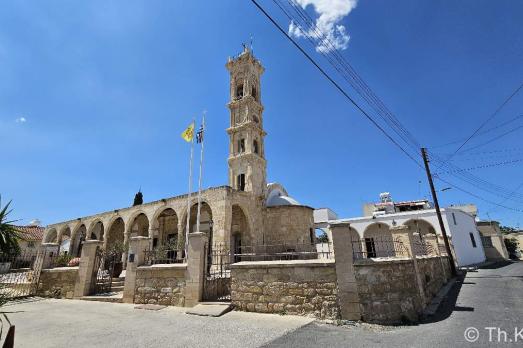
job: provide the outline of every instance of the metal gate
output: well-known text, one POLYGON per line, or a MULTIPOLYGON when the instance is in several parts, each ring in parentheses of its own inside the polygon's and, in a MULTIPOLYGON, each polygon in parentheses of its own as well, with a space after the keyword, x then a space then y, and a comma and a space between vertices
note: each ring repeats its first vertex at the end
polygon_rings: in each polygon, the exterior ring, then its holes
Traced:
POLYGON ((229 265, 231 261, 231 255, 229 246, 222 243, 214 243, 216 244, 206 246, 207 261, 205 267, 205 275, 203 291, 203 301, 222 301, 226 302, 230 301, 230 296, 231 282, 229 265))
POLYGON ((4 255, 0 256, 0 296, 10 299, 27 296, 35 295, 37 291, 40 274, 44 259, 44 255, 42 251, 38 252, 26 251, 16 255, 4 255))
POLYGON ((97 246, 94 263, 93 272, 91 280, 91 290, 90 292, 92 295, 97 294, 107 293, 111 292, 112 278, 112 269, 114 266, 114 262, 111 262, 113 258, 105 257, 107 256, 103 249, 97 246))

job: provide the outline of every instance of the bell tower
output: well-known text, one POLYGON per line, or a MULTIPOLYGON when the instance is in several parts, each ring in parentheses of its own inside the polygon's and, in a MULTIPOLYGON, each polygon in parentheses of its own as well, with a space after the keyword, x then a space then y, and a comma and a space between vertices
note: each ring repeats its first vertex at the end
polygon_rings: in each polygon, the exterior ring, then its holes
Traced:
POLYGON ((263 128, 263 108, 261 100, 260 78, 264 71, 262 65, 253 55, 250 49, 245 44, 242 53, 233 58, 229 58, 226 67, 230 74, 230 100, 228 105, 230 112, 230 127, 226 130, 230 138, 228 163, 229 169, 229 185, 235 189, 252 193, 257 196, 264 196, 266 189, 266 162, 264 154, 264 138, 266 134, 263 128))

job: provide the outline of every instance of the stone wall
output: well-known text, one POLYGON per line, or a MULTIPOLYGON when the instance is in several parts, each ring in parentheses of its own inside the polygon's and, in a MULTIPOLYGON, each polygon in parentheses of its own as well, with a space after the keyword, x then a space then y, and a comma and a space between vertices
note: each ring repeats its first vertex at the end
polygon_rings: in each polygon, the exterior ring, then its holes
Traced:
POLYGON ((134 298, 134 303, 141 304, 153 304, 179 306, 185 306, 185 283, 187 264, 170 264, 168 265, 140 266, 136 270, 136 278, 134 298))
POLYGON ((231 265, 231 299, 235 309, 239 310, 266 313, 272 313, 302 315, 312 316, 323 319, 335 319, 339 317, 339 309, 337 301, 337 294, 336 273, 333 260, 301 260, 299 261, 276 261, 242 262, 231 265))
POLYGON ((404 321, 416 321, 421 310, 422 306, 420 300, 419 292, 416 281, 412 259, 366 259, 355 261, 354 266, 356 279, 361 306, 363 320, 367 322, 386 323, 396 323, 404 321))
POLYGON ((79 267, 59 267, 61 268, 47 269, 43 269, 40 275, 37 293, 37 295, 44 297, 63 298, 72 299, 74 295, 75 284, 79 279, 78 271, 79 267))
MULTIPOLYGON (((440 289, 447 281, 444 272, 443 274, 442 261, 439 257, 429 256, 419 257, 418 256, 417 261, 419 270, 427 303, 426 304, 430 303, 433 297, 437 294, 440 289)), ((446 274, 450 274, 449 264, 447 260, 448 258, 444 256, 444 267, 446 267, 446 274)))
POLYGON ((267 243, 283 241, 296 242, 302 244, 306 244, 311 243, 311 228, 314 233, 314 228, 313 209, 305 206, 296 206, 291 205, 287 206, 275 206, 266 208, 265 237, 267 243))

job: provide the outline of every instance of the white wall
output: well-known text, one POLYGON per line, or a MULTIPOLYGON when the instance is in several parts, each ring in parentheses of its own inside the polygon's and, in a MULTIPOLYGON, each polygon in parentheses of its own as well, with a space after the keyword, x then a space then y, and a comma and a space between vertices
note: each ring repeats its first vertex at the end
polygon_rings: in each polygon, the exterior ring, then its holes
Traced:
MULTIPOLYGON (((458 266, 465 266, 473 264, 480 263, 485 261, 485 255, 480 236, 473 217, 457 209, 446 208, 442 210, 442 214, 446 231, 448 235, 452 237, 451 241, 455 251, 458 266), (477 246, 473 248, 469 233, 473 233, 477 246), (452 212, 455 216, 457 225, 453 223, 452 212)), ((442 235, 437 216, 434 209, 409 212, 382 215, 374 218, 370 217, 366 217, 336 220, 349 222, 351 227, 356 230, 361 239, 366 228, 372 224, 380 222, 387 224, 390 228, 396 226, 400 226, 413 219, 423 220, 431 224, 438 235, 442 235)))

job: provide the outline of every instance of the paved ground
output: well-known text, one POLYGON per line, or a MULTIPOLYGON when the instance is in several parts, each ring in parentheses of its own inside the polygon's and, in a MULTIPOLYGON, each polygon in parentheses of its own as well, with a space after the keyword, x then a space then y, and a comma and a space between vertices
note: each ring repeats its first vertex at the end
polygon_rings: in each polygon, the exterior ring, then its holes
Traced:
MULTIPOLYGON (((495 269, 483 269, 476 272, 469 272, 465 278, 460 280, 437 315, 429 322, 414 326, 381 328, 372 326, 338 327, 314 322, 269 343, 265 347, 366 347, 385 346, 389 348, 398 347, 489 347, 498 346, 503 347, 514 346, 523 347, 523 330, 519 337, 519 341, 515 343, 515 328, 523 329, 523 261, 495 269), (464 332, 468 327, 475 327, 479 333, 478 340, 473 343, 465 341, 464 332), (502 332, 499 338, 497 329, 492 329, 492 336, 489 342, 489 330, 485 327, 496 327, 507 332, 506 342, 502 332)), ((472 330, 469 337, 474 338, 472 330)))
POLYGON ((3 310, 13 312, 8 316, 16 326, 16 347, 225 347, 374 347, 380 345, 388 347, 430 347, 523 346, 523 330, 518 343, 508 341, 514 338, 515 326, 523 329, 523 261, 495 269, 485 269, 470 273, 462 279, 435 318, 430 322, 408 327, 384 327, 368 325, 344 326, 332 326, 300 317, 231 312, 219 318, 203 317, 186 315, 181 308, 170 307, 159 311, 134 310, 134 305, 65 300, 42 300, 6 306, 3 310), (476 327, 479 331, 479 340, 474 343, 468 343, 463 336, 467 327, 476 327), (499 344, 497 329, 492 332, 492 342, 489 342, 489 331, 484 327, 498 327, 507 332, 507 343, 501 333, 499 344))

